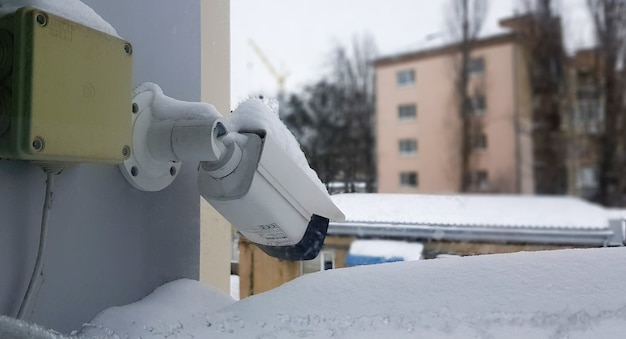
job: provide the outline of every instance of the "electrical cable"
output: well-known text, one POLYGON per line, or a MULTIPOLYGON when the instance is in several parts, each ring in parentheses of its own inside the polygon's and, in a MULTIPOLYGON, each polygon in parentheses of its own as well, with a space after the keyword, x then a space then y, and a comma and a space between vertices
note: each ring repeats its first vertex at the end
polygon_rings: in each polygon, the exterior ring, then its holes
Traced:
POLYGON ((60 171, 49 170, 44 168, 46 175, 46 186, 45 197, 41 221, 41 226, 38 251, 37 256, 30 281, 17 315, 17 319, 23 319, 26 313, 31 307, 35 290, 38 290, 43 280, 43 264, 46 245, 47 233, 49 219, 52 202, 52 190, 54 182, 54 176, 60 173, 60 171))

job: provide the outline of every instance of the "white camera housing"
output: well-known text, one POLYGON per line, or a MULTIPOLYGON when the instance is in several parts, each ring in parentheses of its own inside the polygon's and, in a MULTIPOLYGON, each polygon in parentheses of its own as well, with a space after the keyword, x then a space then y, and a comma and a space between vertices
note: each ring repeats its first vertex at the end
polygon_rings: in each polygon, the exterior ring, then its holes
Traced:
POLYGON ((329 220, 341 221, 346 217, 334 204, 326 191, 291 158, 268 131, 262 128, 249 130, 228 131, 226 121, 211 105, 178 101, 168 97, 155 84, 144 84, 137 89, 134 102, 137 108, 133 118, 133 151, 130 158, 121 165, 122 173, 133 186, 143 191, 158 191, 168 186, 176 177, 181 161, 199 161, 198 174, 198 183, 200 194, 247 238, 256 244, 269 255, 284 260, 307 260, 315 258, 321 249, 326 235, 329 220))

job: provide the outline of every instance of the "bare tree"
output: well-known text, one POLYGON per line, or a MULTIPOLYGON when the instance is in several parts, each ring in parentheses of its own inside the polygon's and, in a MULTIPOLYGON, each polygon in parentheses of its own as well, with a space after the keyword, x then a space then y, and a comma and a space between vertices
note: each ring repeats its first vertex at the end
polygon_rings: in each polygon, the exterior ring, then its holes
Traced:
POLYGON ((343 93, 343 104, 341 109, 347 120, 345 133, 347 137, 344 141, 342 146, 336 146, 345 148, 344 184, 348 191, 354 191, 354 187, 348 187, 355 182, 360 181, 366 182, 366 192, 373 192, 375 188, 376 167, 375 158, 375 106, 374 69, 372 63, 377 54, 377 50, 373 38, 369 35, 365 35, 360 38, 354 38, 350 49, 340 46, 336 48, 333 54, 332 76, 336 85, 343 93))
POLYGON ((487 0, 451 0, 448 23, 448 29, 451 36, 458 44, 458 54, 454 56, 455 60, 455 98, 457 103, 460 122, 459 128, 460 178, 460 192, 465 192, 471 190, 472 180, 472 172, 470 161, 472 149, 472 141, 482 133, 482 123, 478 120, 482 118, 475 115, 476 103, 471 96, 472 90, 469 85, 471 53, 474 47, 486 17, 487 9, 487 0))
POLYGON ((596 53, 599 64, 596 68, 600 82, 600 90, 602 99, 604 103, 604 127, 600 137, 599 185, 597 201, 608 206, 620 206, 624 204, 623 198, 625 185, 624 178, 624 152, 625 142, 623 134, 626 130, 626 122, 624 118, 624 93, 625 87, 623 78, 624 74, 623 65, 625 58, 624 51, 626 39, 626 5, 623 0, 588 0, 587 2, 590 13, 593 19, 597 45, 596 53))
POLYGON ((535 192, 539 194, 563 194, 567 191, 566 140, 562 128, 562 121, 568 111, 564 109, 563 103, 566 93, 567 78, 565 74, 565 66, 567 59, 563 45, 562 32, 559 16, 554 13, 552 0, 521 0, 526 13, 518 18, 512 28, 517 32, 520 44, 524 52, 532 100, 532 111, 531 116, 532 126, 531 135, 533 143, 533 151, 535 192))
POLYGON ((344 183, 344 192, 355 192, 355 182, 365 182, 367 192, 375 191, 375 167, 374 74, 372 62, 376 55, 376 48, 373 40, 369 35, 361 38, 355 38, 351 47, 337 46, 329 57, 330 73, 323 79, 312 85, 305 88, 304 93, 293 95, 287 104, 284 120, 300 142, 311 165, 318 173, 323 181, 327 183, 340 180, 344 183))

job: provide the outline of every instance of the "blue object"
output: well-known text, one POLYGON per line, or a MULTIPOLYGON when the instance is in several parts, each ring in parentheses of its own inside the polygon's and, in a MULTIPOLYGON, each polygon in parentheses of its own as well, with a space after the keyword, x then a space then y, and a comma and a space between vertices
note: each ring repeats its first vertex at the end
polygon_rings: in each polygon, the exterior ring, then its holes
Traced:
POLYGON ((404 261, 403 257, 392 257, 372 256, 358 255, 348 254, 345 261, 346 266, 352 266, 369 265, 385 263, 394 262, 404 261))

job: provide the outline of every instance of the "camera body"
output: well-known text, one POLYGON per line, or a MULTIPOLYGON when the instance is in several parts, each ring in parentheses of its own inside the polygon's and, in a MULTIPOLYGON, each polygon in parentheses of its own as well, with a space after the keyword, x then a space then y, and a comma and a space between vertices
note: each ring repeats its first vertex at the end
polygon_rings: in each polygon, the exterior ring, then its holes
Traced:
POLYGON ((240 165, 232 172, 225 176, 216 175, 214 163, 204 162, 199 165, 199 186, 201 195, 248 239, 255 243, 269 255, 285 260, 309 260, 315 258, 321 249, 327 232, 329 220, 342 220, 344 216, 328 197, 328 193, 320 188, 291 158, 284 153, 271 136, 262 131, 239 133, 246 138, 238 138, 241 144, 236 143, 231 147, 241 147, 243 156, 240 165))
MULTIPOLYGON (((137 87, 133 105, 138 108, 133 121, 133 154, 121 166, 123 174, 133 186, 143 191, 156 191, 166 188, 174 179, 182 161, 198 162, 198 185, 201 196, 207 201, 248 239, 256 244, 269 255, 284 260, 307 260, 315 258, 322 248, 330 220, 342 221, 345 217, 342 212, 334 205, 327 192, 323 189, 313 171, 303 169, 274 137, 271 128, 229 130, 227 126, 232 126, 212 105, 179 101, 165 96, 158 86, 150 83, 137 87)), ((269 110, 266 106, 253 106, 260 110, 269 110)), ((259 114, 273 114, 266 111, 259 114)))

